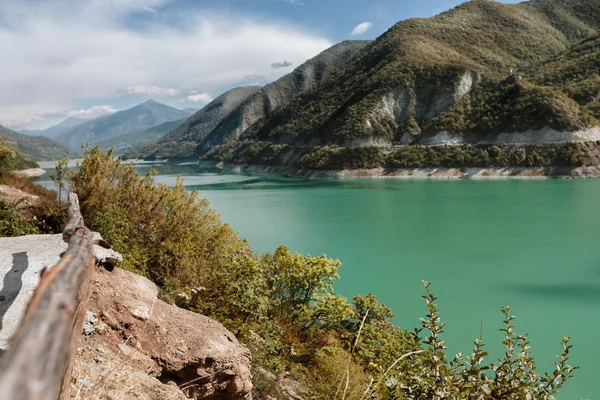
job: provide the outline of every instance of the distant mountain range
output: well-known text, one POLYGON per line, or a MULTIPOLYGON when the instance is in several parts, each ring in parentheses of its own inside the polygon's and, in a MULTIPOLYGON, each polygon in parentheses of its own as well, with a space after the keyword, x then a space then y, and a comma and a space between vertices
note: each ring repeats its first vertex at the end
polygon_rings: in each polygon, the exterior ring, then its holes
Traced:
POLYGON ((4 138, 10 147, 23 153, 32 161, 50 161, 77 157, 77 153, 68 147, 49 138, 42 136, 34 136, 21 134, 4 127, 0 124, 0 136, 4 138))
MULTIPOLYGON (((50 154, 59 158, 79 156, 81 144, 97 145, 106 150, 113 147, 116 154, 121 154, 126 151, 149 145, 153 143, 185 121, 192 114, 199 110, 190 108, 181 110, 150 100, 131 108, 108 115, 104 115, 94 119, 71 117, 51 127, 40 130, 22 130, 23 137, 19 137, 20 148, 27 147, 24 143, 29 142, 29 148, 21 151, 29 154, 32 160, 48 160, 48 158, 39 158, 40 154, 50 154), (43 138, 52 139, 59 143, 43 141, 45 144, 52 143, 51 148, 56 149, 61 148, 61 151, 45 152, 36 147, 42 143, 43 138)), ((11 131, 11 137, 16 138, 16 132, 11 131)))
POLYGON ((111 140, 123 141, 118 136, 136 133, 161 124, 184 119, 189 117, 190 113, 184 110, 180 110, 152 100, 148 101, 126 110, 120 111, 110 115, 100 117, 77 125, 73 128, 57 136, 58 141, 72 148, 79 148, 82 143, 86 143, 91 146, 102 143, 106 146, 111 144, 111 140))
POLYGON ((52 139, 56 139, 63 134, 71 130, 75 127, 91 120, 90 119, 82 118, 70 117, 65 120, 55 125, 45 129, 37 130, 21 130, 20 133, 28 135, 37 136, 44 136, 52 139))
POLYGON ((216 127, 234 109, 247 98, 261 89, 259 86, 246 86, 232 89, 218 97, 199 111, 190 116, 186 121, 153 144, 137 150, 131 151, 125 154, 127 158, 193 158, 197 147, 216 127))

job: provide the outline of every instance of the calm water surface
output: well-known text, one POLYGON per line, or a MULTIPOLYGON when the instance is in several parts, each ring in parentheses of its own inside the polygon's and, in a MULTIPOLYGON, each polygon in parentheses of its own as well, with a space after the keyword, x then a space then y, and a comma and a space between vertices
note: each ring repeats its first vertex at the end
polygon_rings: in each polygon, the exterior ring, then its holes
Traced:
POLYGON ((469 353, 483 324, 483 338, 492 354, 500 355, 501 305, 511 305, 518 333, 529 333, 539 369, 550 371, 556 354, 560 352, 560 333, 574 338, 573 364, 582 368, 562 392, 560 399, 600 399, 597 378, 600 349, 598 345, 600 322, 600 180, 551 181, 420 181, 374 180, 312 181, 227 174, 201 168, 196 165, 146 164, 138 166, 143 171, 152 168, 159 169, 158 181, 172 185, 180 174, 189 188, 198 190, 228 222, 260 252, 271 251, 284 242, 294 251, 338 258, 343 262, 336 290, 347 297, 371 292, 393 309, 399 326, 411 329, 419 325, 419 318, 426 313, 421 279, 432 281, 443 321, 448 321, 445 336, 451 355, 457 352, 469 353))

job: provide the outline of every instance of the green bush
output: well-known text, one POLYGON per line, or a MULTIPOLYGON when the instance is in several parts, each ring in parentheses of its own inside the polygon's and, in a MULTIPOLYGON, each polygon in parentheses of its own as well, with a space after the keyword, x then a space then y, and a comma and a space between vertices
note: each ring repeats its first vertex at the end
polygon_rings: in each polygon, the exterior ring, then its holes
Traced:
MULTIPOLYGON (((89 229, 100 231, 106 240, 114 244, 115 249, 124 254, 124 267, 147 276, 159 284, 164 296, 172 298, 177 290, 187 287, 191 288, 206 286, 205 277, 207 271, 227 268, 233 257, 243 257, 249 250, 247 243, 239 239, 227 224, 223 224, 206 199, 200 199, 196 192, 188 193, 180 180, 173 188, 162 185, 155 185, 153 172, 140 177, 133 165, 123 164, 120 159, 96 149, 85 149, 84 159, 65 175, 71 190, 78 194, 84 218, 89 229)), ((213 286, 208 290, 217 290, 213 286)))
POLYGON ((18 201, 14 203, 11 203, 4 200, 0 200, 0 237, 10 237, 34 234, 40 233, 38 226, 35 222, 35 220, 31 221, 27 221, 18 213, 17 208, 22 201, 18 201))
POLYGON ((322 147, 314 147, 307 153, 300 158, 296 164, 296 166, 303 169, 320 170, 366 169, 379 168, 383 166, 385 162, 385 157, 382 150, 377 147, 367 147, 351 148, 335 146, 326 146, 322 147))

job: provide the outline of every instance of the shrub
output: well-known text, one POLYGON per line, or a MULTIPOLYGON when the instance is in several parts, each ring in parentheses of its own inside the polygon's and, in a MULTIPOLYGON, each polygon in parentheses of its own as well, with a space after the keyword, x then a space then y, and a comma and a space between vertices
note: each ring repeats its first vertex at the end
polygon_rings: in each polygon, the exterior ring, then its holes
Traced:
MULTIPOLYGON (((84 150, 84 159, 65 175, 72 191, 79 195, 82 213, 88 227, 101 233, 107 241, 114 243, 114 248, 124 255, 124 267, 147 276, 159 284, 163 295, 172 299, 178 290, 205 286, 209 283, 205 277, 208 271, 227 269, 233 257, 244 257, 249 250, 248 244, 240 239, 227 224, 223 224, 206 199, 199 199, 197 192, 188 193, 180 180, 173 188, 162 185, 155 185, 153 172, 140 177, 133 165, 124 165, 119 158, 113 158, 111 152, 105 153, 96 148, 84 150)), ((216 292, 217 288, 208 286, 207 290, 216 292)))
POLYGON ((41 233, 35 221, 26 221, 17 211, 17 207, 23 200, 11 203, 4 200, 0 200, 0 237, 10 237, 41 233))

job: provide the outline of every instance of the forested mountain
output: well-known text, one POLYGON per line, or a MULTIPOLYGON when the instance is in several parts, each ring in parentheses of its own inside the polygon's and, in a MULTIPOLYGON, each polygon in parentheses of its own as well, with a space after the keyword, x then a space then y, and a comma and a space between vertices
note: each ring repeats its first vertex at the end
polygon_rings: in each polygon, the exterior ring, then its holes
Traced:
MULTIPOLYGON (((285 165, 308 168, 349 168, 384 166, 406 166, 407 162, 391 163, 388 154, 393 145, 481 144, 510 142, 530 144, 565 142, 570 138, 596 140, 600 137, 597 126, 600 65, 597 61, 598 45, 597 30, 600 26, 600 2, 589 0, 535 0, 518 4, 504 4, 486 0, 473 0, 434 17, 401 21, 355 55, 337 72, 291 102, 278 108, 263 121, 254 124, 242 134, 239 141, 230 141, 221 146, 203 147, 204 157, 238 163, 285 165), (323 150, 321 146, 335 146, 335 150, 323 150), (512 133, 527 133, 516 138, 512 133), (574 137, 564 132, 578 132, 574 137)), ((432 159, 419 157, 411 165, 429 165, 432 159)), ((489 164, 484 153, 478 164, 489 164)), ((436 161, 434 156, 434 166, 449 163, 436 161)))
POLYGON ((26 155, 32 161, 46 161, 62 159, 68 157, 72 158, 77 156, 77 153, 62 144, 43 136, 31 136, 15 132, 0 125, 0 137, 3 137, 8 145, 12 148, 26 155))

